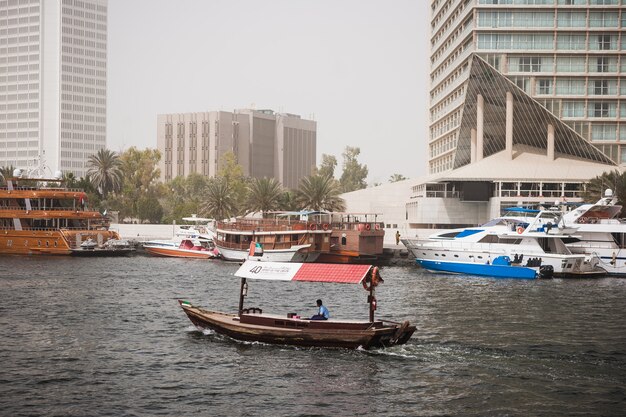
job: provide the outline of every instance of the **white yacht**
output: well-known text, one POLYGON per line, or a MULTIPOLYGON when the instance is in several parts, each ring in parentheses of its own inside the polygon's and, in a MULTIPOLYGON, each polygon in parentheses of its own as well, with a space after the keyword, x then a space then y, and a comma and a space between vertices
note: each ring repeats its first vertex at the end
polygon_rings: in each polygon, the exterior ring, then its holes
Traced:
POLYGON ((616 204, 616 200, 611 189, 605 191, 605 197, 594 204, 583 204, 563 215, 563 219, 566 224, 577 228, 576 237, 563 239, 571 252, 577 254, 595 255, 600 258, 602 267, 611 275, 626 275, 626 223, 618 217, 623 207, 616 204))
POLYGON ((537 277, 553 274, 557 276, 588 276, 601 275, 607 273, 600 266, 600 260, 595 254, 573 254, 564 242, 563 238, 575 238, 576 229, 564 223, 560 212, 554 210, 528 211, 520 213, 510 212, 481 226, 444 231, 432 235, 427 239, 404 239, 403 242, 420 265, 427 269, 448 272, 501 277, 527 278, 526 272, 515 268, 520 267, 534 269, 537 277))

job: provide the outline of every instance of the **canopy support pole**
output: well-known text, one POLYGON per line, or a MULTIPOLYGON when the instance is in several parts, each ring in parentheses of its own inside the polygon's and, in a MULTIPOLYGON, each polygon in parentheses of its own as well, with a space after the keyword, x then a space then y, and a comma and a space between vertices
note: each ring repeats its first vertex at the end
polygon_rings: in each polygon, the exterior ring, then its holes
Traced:
POLYGON ((240 297, 239 302, 238 315, 241 317, 243 311, 244 295, 244 288, 246 284, 246 278, 241 278, 240 297))
POLYGON ((369 301, 369 309, 370 313, 369 316, 369 320, 372 324, 374 321, 374 312, 375 308, 374 301, 375 300, 374 295, 374 285, 373 274, 372 272, 373 268, 367 273, 370 274, 370 285, 368 301, 369 301))

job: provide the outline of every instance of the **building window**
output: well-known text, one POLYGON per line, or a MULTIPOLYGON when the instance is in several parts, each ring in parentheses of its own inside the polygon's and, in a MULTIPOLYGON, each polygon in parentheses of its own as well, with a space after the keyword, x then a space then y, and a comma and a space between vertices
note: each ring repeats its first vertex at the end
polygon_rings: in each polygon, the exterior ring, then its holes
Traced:
POLYGON ((582 34, 558 34, 557 39, 557 50, 586 50, 586 35, 582 34))
POLYGON ((520 57, 519 59, 518 70, 521 72, 537 72, 541 71, 541 57, 520 57))
POLYGON ((537 94, 544 95, 548 94, 552 94, 552 80, 550 79, 539 79, 537 83, 537 94))
POLYGON ((592 125, 591 137, 592 141, 615 141, 617 134, 617 124, 596 123, 592 125))
POLYGON ((612 36, 610 35, 598 35, 598 49, 604 51, 612 49, 612 36))
POLYGON ((593 94, 596 95, 607 95, 608 93, 608 81, 606 80, 595 80, 593 83, 593 94))
POLYGON ((607 102, 592 102, 589 106, 589 117, 605 118, 610 117, 616 117, 616 108, 615 103, 607 102))
POLYGON ((598 57, 597 60, 597 72, 608 72, 608 62, 609 58, 607 57, 598 57))
POLYGON ((563 101, 562 112, 562 117, 584 117, 585 102, 579 101, 563 101))

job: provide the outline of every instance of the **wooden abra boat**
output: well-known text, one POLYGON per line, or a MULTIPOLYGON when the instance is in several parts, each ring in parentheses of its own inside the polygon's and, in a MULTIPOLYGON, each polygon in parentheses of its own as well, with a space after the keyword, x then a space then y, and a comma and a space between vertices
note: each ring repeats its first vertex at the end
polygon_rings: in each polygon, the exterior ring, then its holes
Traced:
POLYGON ((99 247, 103 247, 111 239, 119 240, 118 233, 108 230, 109 223, 107 218, 97 211, 89 210, 86 206, 86 194, 81 190, 65 188, 60 172, 53 178, 33 178, 22 174, 20 170, 16 170, 13 177, 5 180, 5 184, 0 187, 0 254, 28 254, 69 255, 77 250, 81 250, 81 244, 90 238, 99 247))
POLYGON ((179 303, 193 324, 202 329, 208 328, 238 340, 290 345, 317 347, 363 348, 386 347, 407 343, 416 328, 407 321, 401 323, 384 320, 375 320, 374 315, 376 307, 375 287, 382 282, 378 274, 378 268, 368 265, 337 265, 246 261, 234 275, 241 278, 239 309, 238 315, 206 310, 179 299, 179 303), (258 279, 292 281, 327 282, 357 284, 362 284, 367 289, 370 315, 369 320, 360 321, 331 319, 327 320, 312 320, 289 314, 283 316, 263 313, 260 308, 244 308, 244 299, 247 294, 247 279, 258 279))

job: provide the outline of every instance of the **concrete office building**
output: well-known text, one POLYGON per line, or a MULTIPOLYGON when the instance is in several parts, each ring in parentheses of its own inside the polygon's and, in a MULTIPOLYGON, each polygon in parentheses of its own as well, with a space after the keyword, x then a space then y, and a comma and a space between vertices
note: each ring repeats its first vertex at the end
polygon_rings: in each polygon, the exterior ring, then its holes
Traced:
POLYGON ((199 173, 213 178, 221 168, 222 156, 228 152, 232 152, 243 169, 244 175, 256 178, 275 178, 286 188, 294 189, 298 187, 300 179, 311 174, 313 168, 316 164, 316 121, 303 119, 298 115, 283 113, 276 113, 271 110, 255 110, 245 109, 232 112, 219 111, 179 114, 162 114, 157 117, 157 148, 163 153, 160 163, 161 181, 168 181, 178 176, 185 176, 191 173, 199 173))
POLYGON ((0 5, 0 166, 12 165, 21 168, 28 168, 41 155, 51 170, 71 171, 77 176, 84 176, 86 172, 85 164, 89 156, 106 146, 107 23, 107 0, 1 0, 0 5))

